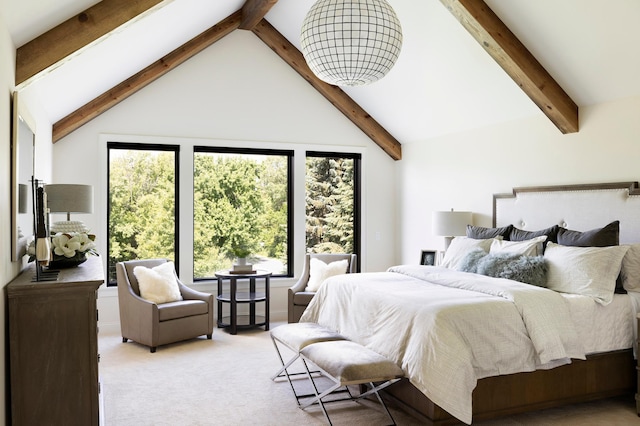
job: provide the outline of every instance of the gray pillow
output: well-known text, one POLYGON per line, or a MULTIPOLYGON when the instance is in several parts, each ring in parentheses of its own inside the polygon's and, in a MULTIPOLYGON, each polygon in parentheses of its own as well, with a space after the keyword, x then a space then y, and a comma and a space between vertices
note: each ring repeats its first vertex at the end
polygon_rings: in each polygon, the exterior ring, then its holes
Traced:
POLYGON ((602 228, 598 228, 583 232, 571 230, 560 227, 558 233, 558 244, 567 246, 590 247, 602 247, 619 245, 619 221, 614 221, 602 228))
POLYGON ((529 256, 510 253, 498 253, 488 254, 480 250, 474 250, 469 252, 461 262, 459 266, 459 270, 467 272, 471 272, 494 277, 509 279, 541 287, 546 287, 546 276, 547 268, 543 256, 529 256))
POLYGON ((490 228, 471 225, 467 225, 466 232, 466 236, 470 238, 477 239, 488 239, 492 238, 501 237, 505 240, 509 240, 510 232, 514 225, 508 225, 504 227, 496 228, 490 228))
POLYGON ((545 242, 545 246, 547 242, 552 242, 557 243, 557 236, 559 229, 559 225, 554 225, 554 226, 544 229, 536 231, 528 231, 520 229, 513 227, 510 233, 509 240, 514 241, 523 241, 531 239, 540 236, 547 236, 547 240, 545 242))

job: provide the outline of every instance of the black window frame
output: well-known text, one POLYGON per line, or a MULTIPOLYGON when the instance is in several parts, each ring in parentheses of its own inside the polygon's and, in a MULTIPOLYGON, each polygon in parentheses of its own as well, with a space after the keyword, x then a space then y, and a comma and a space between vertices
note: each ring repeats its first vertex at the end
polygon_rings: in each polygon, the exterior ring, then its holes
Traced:
MULTIPOLYGON (((362 176, 361 172, 362 164, 362 154, 358 153, 348 152, 311 151, 310 151, 305 151, 305 161, 307 157, 334 158, 345 158, 354 160, 354 243, 354 252, 357 256, 357 272, 361 271, 361 251, 362 247, 361 238, 361 228, 362 220, 361 216, 362 208, 361 199, 362 191, 361 187, 362 183, 362 176)), ((305 253, 307 248, 305 247, 305 253)))
MULTIPOLYGON (((109 265, 110 241, 109 228, 111 212, 110 179, 110 169, 111 149, 126 150, 174 152, 174 158, 175 175, 174 186, 175 195, 174 222, 174 234, 175 238, 174 249, 175 257, 174 262, 176 271, 179 271, 180 257, 180 201, 180 145, 176 144, 163 144, 122 142, 107 141, 107 189, 106 193, 107 201, 107 214, 106 233, 107 239, 106 243, 107 247, 107 258, 106 262, 107 270, 107 286, 112 287, 117 286, 117 281, 111 281, 109 278, 109 269, 111 265, 109 265)), ((111 266, 115 269, 115 264, 111 266)))
MULTIPOLYGON (((272 277, 283 278, 292 278, 294 275, 294 225, 294 171, 294 161, 295 151, 286 149, 247 148, 225 147, 194 145, 192 155, 199 153, 233 154, 244 155, 278 155, 287 157, 287 183, 288 187, 287 196, 287 269, 286 274, 271 275, 272 277)), ((193 282, 204 281, 210 281, 216 277, 205 277, 199 278, 193 277, 193 282)), ((193 200, 196 200, 194 195, 193 200)))

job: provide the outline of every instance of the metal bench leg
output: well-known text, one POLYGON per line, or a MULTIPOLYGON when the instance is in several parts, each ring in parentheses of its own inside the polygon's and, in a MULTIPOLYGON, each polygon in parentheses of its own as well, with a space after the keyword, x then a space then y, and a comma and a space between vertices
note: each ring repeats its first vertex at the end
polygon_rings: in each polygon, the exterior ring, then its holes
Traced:
MULTIPOLYGON (((299 358, 299 353, 292 357, 292 359, 285 363, 277 344, 275 338, 274 340, 272 336, 272 340, 278 356, 281 362, 282 367, 272 378, 273 381, 278 377, 286 376, 287 380, 296 399, 298 406, 300 406, 300 399, 309 395, 298 395, 296 391, 287 368, 294 362, 299 358)), ((303 373, 297 373, 300 374, 305 374, 303 373)))
POLYGON ((304 410, 307 407, 316 403, 317 402, 320 406, 325 417, 330 425, 332 425, 330 418, 322 400, 323 397, 330 394, 341 386, 339 383, 335 384, 320 394, 319 393, 317 387, 313 378, 311 372, 308 367, 306 360, 302 357, 302 361, 304 364, 309 379, 312 384, 315 394, 315 398, 308 402, 303 405, 300 405, 300 408, 304 410))
POLYGON ((272 341, 282 366, 270 379, 274 380, 279 377, 284 377, 287 373, 287 369, 294 361, 298 359, 299 355, 297 354, 292 357, 289 361, 285 363, 281 353, 275 339, 272 336, 272 341))
MULTIPOLYGON (((278 356, 282 365, 281 369, 270 378, 274 381, 276 378, 285 377, 289 383, 297 403, 300 407, 300 400, 306 398, 314 396, 314 393, 306 394, 298 394, 296 391, 291 378, 292 376, 296 376, 307 375, 307 372, 289 373, 288 369, 294 362, 300 358, 300 354, 295 354, 289 361, 285 363, 276 341, 272 336, 272 341, 276 350, 278 356)), ((315 370, 309 372, 312 374, 317 374, 322 375, 322 372, 315 370)))
MULTIPOLYGON (((391 421, 391 424, 395 426, 397 424, 396 423, 391 414, 386 404, 381 397, 378 391, 383 388, 388 386, 393 383, 394 383, 400 379, 396 379, 398 380, 389 381, 378 387, 374 387, 376 386, 371 382, 370 383, 373 392, 384 409, 387 415, 391 421)), ((366 395, 366 393, 370 394, 372 392, 365 392, 366 395)), ((364 394, 359 396, 362 398, 364 394)))

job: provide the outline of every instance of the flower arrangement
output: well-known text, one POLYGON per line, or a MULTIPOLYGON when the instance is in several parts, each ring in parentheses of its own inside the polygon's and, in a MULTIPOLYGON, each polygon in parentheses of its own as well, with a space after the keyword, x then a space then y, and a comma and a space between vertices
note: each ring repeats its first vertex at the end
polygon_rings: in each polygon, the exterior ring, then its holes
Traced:
MULTIPOLYGON (((95 243, 95 235, 91 234, 75 232, 69 232, 65 233, 57 233, 51 237, 52 260, 49 266, 60 267, 76 266, 86 261, 86 255, 98 255, 95 243)), ((29 258, 29 262, 35 260, 35 242, 31 242, 28 249, 29 258)))
POLYGON ((92 234, 73 232, 67 233, 57 233, 52 238, 52 248, 54 255, 70 258, 76 256, 80 253, 85 255, 89 254, 93 255, 97 255, 95 248, 95 235, 92 234))

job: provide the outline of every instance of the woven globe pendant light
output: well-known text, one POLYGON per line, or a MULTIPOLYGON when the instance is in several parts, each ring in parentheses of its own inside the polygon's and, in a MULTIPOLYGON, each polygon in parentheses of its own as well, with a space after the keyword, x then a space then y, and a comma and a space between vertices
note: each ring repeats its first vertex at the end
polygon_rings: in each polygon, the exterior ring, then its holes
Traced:
POLYGON ((386 75, 394 65, 400 53, 402 42, 402 32, 400 23, 393 9, 385 0, 318 0, 311 8, 304 19, 301 32, 302 53, 309 67, 318 78, 330 84, 341 86, 358 86, 373 83, 386 75))

